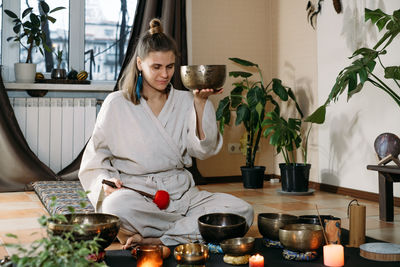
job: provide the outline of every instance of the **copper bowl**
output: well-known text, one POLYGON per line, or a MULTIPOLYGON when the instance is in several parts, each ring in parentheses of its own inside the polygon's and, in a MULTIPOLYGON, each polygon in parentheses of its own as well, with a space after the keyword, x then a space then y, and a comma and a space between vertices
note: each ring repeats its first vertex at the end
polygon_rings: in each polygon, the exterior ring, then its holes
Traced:
POLYGON ((241 237, 237 238, 234 238, 225 240, 220 243, 222 250, 225 254, 232 255, 240 256, 244 255, 249 254, 253 251, 255 243, 255 238, 251 237, 241 237))
POLYGON ((190 243, 186 244, 178 245, 174 250, 174 256, 178 264, 187 265, 205 265, 205 263, 209 257, 209 251, 207 245, 198 243, 190 243))
POLYGON ((216 90, 221 88, 224 85, 226 77, 226 65, 184 65, 186 66, 181 66, 180 70, 181 78, 183 85, 187 88, 192 90, 199 89, 206 89, 208 88, 216 90))
POLYGON ((321 247, 324 243, 323 232, 321 225, 307 224, 290 224, 283 227, 279 230, 279 239, 282 245, 286 248, 290 250, 295 251, 307 252, 314 251, 321 247))
POLYGON ((61 236, 66 232, 71 232, 74 226, 78 225, 83 232, 83 233, 72 232, 76 241, 87 240, 92 240, 97 236, 104 240, 97 243, 100 245, 100 250, 103 250, 109 246, 113 242, 116 237, 120 227, 120 221, 119 217, 113 215, 101 213, 91 213, 83 214, 70 214, 64 215, 68 222, 54 221, 48 223, 47 227, 50 233, 51 234, 61 236))
POLYGON ((284 226, 288 224, 298 223, 298 217, 293 215, 278 213, 260 213, 258 216, 258 220, 257 222, 259 231, 262 236, 271 240, 278 241, 279 239, 279 229, 284 226))
POLYGON ((248 229, 245 218, 239 215, 230 213, 209 213, 211 214, 206 214, 198 218, 198 225, 200 233, 204 240, 207 242, 216 244, 221 242, 223 240, 232 238, 241 237, 245 235, 248 229))

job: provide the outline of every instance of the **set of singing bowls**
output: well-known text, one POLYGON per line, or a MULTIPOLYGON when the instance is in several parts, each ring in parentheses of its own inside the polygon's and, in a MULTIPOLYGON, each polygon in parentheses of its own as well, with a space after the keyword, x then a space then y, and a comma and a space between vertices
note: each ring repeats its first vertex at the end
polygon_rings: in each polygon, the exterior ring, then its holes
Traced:
POLYGON ((289 224, 293 224, 298 222, 298 217, 293 215, 286 214, 280 213, 260 213, 258 216, 257 222, 258 228, 259 231, 262 236, 271 240, 278 241, 279 239, 279 229, 289 224))
POLYGON ((184 65, 186 66, 181 66, 180 70, 181 78, 183 85, 187 88, 191 90, 200 89, 198 90, 204 89, 208 89, 206 88, 217 90, 221 88, 224 85, 226 77, 226 65, 184 65))
POLYGON ((234 238, 225 240, 220 243, 221 248, 224 253, 229 255, 240 256, 248 254, 252 254, 251 253, 254 249, 255 242, 255 238, 251 237, 240 237, 238 238, 234 238))
POLYGON ((92 240, 96 237, 102 238, 102 241, 97 241, 100 246, 100 250, 103 250, 109 246, 115 239, 120 228, 121 223, 119 217, 110 214, 100 213, 91 213, 83 214, 79 214, 69 214, 65 215, 67 222, 61 221, 50 221, 47 226, 47 228, 52 235, 63 236, 67 232, 73 231, 74 226, 79 226, 83 233, 73 232, 73 235, 76 241, 88 240, 92 240))
POLYGON ((234 238, 239 237, 243 237, 246 233, 248 229, 245 218, 239 215, 231 213, 212 213, 203 215, 198 218, 198 225, 200 233, 203 238, 206 242, 217 244, 226 239, 234 238))
POLYGON ((282 245, 286 248, 293 251, 307 252, 314 251, 321 247, 324 243, 323 230, 321 225, 309 224, 290 224, 283 227, 279 230, 279 239, 282 245))
POLYGON ((178 264, 187 265, 205 265, 205 263, 209 257, 209 251, 207 245, 198 243, 189 243, 185 244, 179 245, 174 249, 174 256, 178 264))

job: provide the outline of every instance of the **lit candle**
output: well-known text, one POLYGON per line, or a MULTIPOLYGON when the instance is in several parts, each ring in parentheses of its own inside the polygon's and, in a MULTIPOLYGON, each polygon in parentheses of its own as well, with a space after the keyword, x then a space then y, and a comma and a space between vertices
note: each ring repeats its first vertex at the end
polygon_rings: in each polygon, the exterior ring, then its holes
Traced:
POLYGON ((328 244, 330 245, 326 245, 323 247, 323 251, 324 265, 326 266, 330 266, 335 267, 344 265, 344 248, 342 245, 338 244, 328 244))
POLYGON ((258 254, 254 255, 249 258, 249 267, 264 267, 264 257, 258 254))

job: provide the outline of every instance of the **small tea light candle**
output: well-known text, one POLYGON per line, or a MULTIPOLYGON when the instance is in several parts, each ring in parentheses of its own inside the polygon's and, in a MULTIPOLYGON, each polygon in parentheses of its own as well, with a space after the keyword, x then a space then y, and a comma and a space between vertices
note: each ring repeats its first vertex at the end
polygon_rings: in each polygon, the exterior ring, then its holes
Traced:
POLYGON ((344 248, 342 245, 338 244, 328 244, 330 245, 325 245, 323 248, 323 253, 324 265, 327 266, 336 267, 345 265, 344 264, 344 248))
POLYGON ((258 254, 251 256, 249 259, 249 267, 264 267, 264 257, 259 254, 258 254))

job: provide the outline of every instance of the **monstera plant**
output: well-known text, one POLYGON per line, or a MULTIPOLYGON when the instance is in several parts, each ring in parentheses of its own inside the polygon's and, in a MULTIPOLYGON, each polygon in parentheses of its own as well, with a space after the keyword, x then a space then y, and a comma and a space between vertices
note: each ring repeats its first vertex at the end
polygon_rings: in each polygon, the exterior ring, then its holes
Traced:
POLYGON ((279 164, 282 186, 282 191, 289 192, 308 192, 309 175, 311 164, 307 163, 308 140, 312 124, 306 123, 303 120, 303 114, 298 107, 298 114, 294 117, 285 116, 274 111, 268 112, 265 119, 262 123, 264 130, 263 134, 267 139, 269 136, 269 143, 276 148, 277 154, 282 153, 285 162, 279 164), (296 152, 299 148, 302 152, 303 162, 298 161, 296 152))
POLYGON ((247 69, 254 69, 259 74, 259 80, 255 81, 252 80, 253 73, 244 71, 233 71, 229 72, 229 76, 240 79, 232 84, 234 87, 229 96, 227 96, 220 101, 216 113, 217 121, 219 121, 220 132, 223 134, 225 125, 229 125, 232 111, 236 113, 235 125, 243 125, 245 129, 246 141, 246 165, 241 167, 244 185, 247 188, 262 188, 265 169, 265 166, 255 166, 255 160, 263 130, 262 123, 265 117, 267 110, 267 103, 271 103, 274 111, 279 115, 280 109, 278 101, 287 101, 291 99, 296 103, 296 107, 300 110, 293 93, 291 89, 283 85, 281 80, 277 79, 273 79, 267 84, 264 83, 262 72, 258 64, 239 58, 228 58, 232 61, 247 69))
POLYGON ((400 66, 385 66, 380 57, 387 54, 387 48, 398 36, 400 32, 400 10, 395 10, 391 16, 379 9, 373 10, 365 9, 365 21, 371 21, 380 31, 384 30, 384 34, 372 48, 364 47, 356 50, 350 58, 355 60, 338 74, 336 81, 325 103, 310 115, 306 120, 312 122, 322 124, 325 120, 326 108, 332 101, 336 101, 343 92, 347 91, 347 98, 349 99, 354 95, 362 90, 365 83, 369 82, 377 88, 388 94, 400 108, 400 96, 399 94, 400 86, 399 82, 400 78, 400 66), (384 78, 380 77, 377 73, 378 69, 384 69, 384 78), (389 79, 394 82, 395 88, 391 88, 388 84, 389 79))

